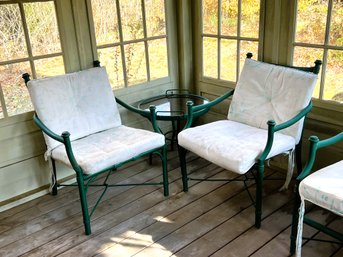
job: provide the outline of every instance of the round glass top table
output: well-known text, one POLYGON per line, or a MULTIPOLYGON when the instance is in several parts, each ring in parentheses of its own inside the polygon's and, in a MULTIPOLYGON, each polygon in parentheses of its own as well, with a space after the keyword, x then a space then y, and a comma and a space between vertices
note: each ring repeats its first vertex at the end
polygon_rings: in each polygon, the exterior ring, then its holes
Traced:
POLYGON ((156 115, 158 120, 165 120, 170 121, 179 120, 183 120, 187 119, 187 102, 192 100, 194 106, 204 104, 210 101, 206 98, 198 95, 192 94, 185 90, 178 90, 170 89, 165 92, 165 94, 160 95, 147 98, 139 101, 135 104, 138 109, 142 110, 149 111, 149 106, 152 105, 156 106, 156 115))
MULTIPOLYGON (((186 90, 182 90, 170 89, 165 92, 165 94, 155 96, 140 100, 134 104, 139 110, 149 111, 149 107, 152 105, 156 106, 156 116, 157 120, 172 121, 172 130, 163 134, 166 135, 172 132, 171 138, 167 138, 167 140, 171 141, 171 148, 173 151, 173 142, 177 142, 176 135, 181 131, 180 122, 187 119, 187 102, 192 100, 194 106, 204 104, 210 102, 207 98, 197 95, 189 93, 190 92, 186 90)), ((150 118, 150 114, 151 113, 147 112, 148 116, 145 117, 150 118)), ((196 113, 194 113, 194 117, 197 117, 196 113)))

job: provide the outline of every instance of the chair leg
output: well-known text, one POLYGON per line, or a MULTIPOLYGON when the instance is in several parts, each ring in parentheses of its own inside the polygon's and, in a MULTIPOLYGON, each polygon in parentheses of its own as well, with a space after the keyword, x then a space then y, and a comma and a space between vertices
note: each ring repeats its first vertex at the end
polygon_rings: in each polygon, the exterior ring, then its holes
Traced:
POLYGON ((301 138, 298 144, 297 144, 295 149, 296 159, 297 174, 299 175, 301 173, 302 169, 302 157, 301 153, 302 149, 302 140, 301 138))
POLYGON ((164 196, 169 196, 169 186, 168 177, 167 160, 167 146, 165 145, 162 150, 162 158, 163 174, 163 182, 164 192, 164 196))
POLYGON ((182 174, 183 190, 184 192, 188 192, 188 180, 186 164, 186 149, 180 146, 178 146, 178 150, 180 163, 181 173, 182 174))
POLYGON ((262 199, 263 185, 264 167, 264 163, 262 162, 260 163, 258 163, 256 181, 256 194, 255 213, 255 226, 256 228, 260 228, 261 227, 262 207, 262 199))
POLYGON ((54 184, 52 188, 51 194, 53 195, 57 195, 57 183, 56 168, 55 160, 52 158, 51 157, 52 169, 53 167, 53 172, 52 177, 53 175, 52 181, 53 179, 54 184))
POLYGON ((172 121, 172 135, 170 143, 171 143, 171 151, 174 151, 174 141, 176 142, 177 135, 176 130, 175 121, 172 121))
POLYGON ((294 196, 295 194, 294 201, 293 209, 292 222, 291 232, 290 241, 290 255, 292 255, 295 253, 296 245, 297 233, 298 227, 299 213, 299 209, 301 202, 300 196, 299 195, 298 188, 299 184, 297 183, 294 188, 294 196))
POLYGON ((149 165, 152 165, 152 154, 149 154, 149 165))
POLYGON ((79 191, 81 205, 83 217, 84 226, 86 235, 90 235, 91 233, 90 218, 89 214, 88 209, 87 197, 85 188, 84 183, 84 179, 83 181, 82 175, 77 174, 77 180, 79 191))

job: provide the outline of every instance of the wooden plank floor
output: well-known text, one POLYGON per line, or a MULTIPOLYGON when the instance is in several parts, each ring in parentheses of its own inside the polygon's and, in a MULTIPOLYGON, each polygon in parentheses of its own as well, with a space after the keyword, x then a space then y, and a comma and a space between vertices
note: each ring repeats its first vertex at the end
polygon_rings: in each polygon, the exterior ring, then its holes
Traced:
MULTIPOLYGON (((262 229, 254 228, 254 207, 241 182, 208 182, 190 181, 189 193, 182 192, 179 164, 176 152, 170 152, 168 164, 171 196, 164 198, 161 187, 156 186, 118 187, 109 189, 102 202, 92 217, 92 234, 85 237, 77 189, 70 187, 60 189, 57 196, 47 195, 0 213, 0 256, 149 256, 187 256, 252 256, 256 257, 275 256, 288 256, 292 203, 290 190, 283 192, 277 191, 283 181, 265 181, 262 229)), ((161 180, 161 167, 158 158, 150 166, 145 158, 124 167, 111 175, 110 182, 132 183, 161 180)), ((188 169, 192 176, 199 178, 234 178, 236 175, 191 154, 188 158, 188 169)), ((312 241, 304 241, 303 256, 343 256, 343 249, 342 245, 312 241)), ((342 220, 320 209, 314 208, 310 214, 318 220, 328 223, 332 227, 343 230, 342 220)), ((99 188, 91 188, 88 194, 90 206, 94 205, 101 192, 99 188)), ((303 235, 322 239, 327 237, 305 226, 303 235)), ((277 172, 267 170, 266 177, 281 177, 277 172)), ((253 197, 255 192, 255 183, 251 180, 249 187, 253 197)))

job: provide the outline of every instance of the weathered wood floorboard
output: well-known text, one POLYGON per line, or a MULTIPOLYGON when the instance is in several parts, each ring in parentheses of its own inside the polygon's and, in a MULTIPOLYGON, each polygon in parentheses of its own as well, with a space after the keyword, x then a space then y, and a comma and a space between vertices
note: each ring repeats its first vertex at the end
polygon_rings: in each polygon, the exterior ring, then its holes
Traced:
MULTIPOLYGON (((273 250, 277 250, 282 256, 286 256, 289 252, 289 244, 291 229, 291 225, 290 223, 286 230, 282 231, 273 239, 253 254, 252 257, 268 257, 268 256, 272 257, 273 250)), ((328 212, 316 207, 317 208, 312 208, 311 212, 307 215, 311 218, 323 224, 327 224, 330 220, 328 216, 329 216, 329 212, 328 212)), ((303 236, 308 238, 314 236, 318 231, 311 227, 304 224, 303 231, 303 236)), ((327 256, 329 256, 329 252, 328 254, 327 256)), ((315 256, 317 255, 312 255, 315 256)))
MULTIPOLYGON (((25 209, 16 213, 14 213, 10 216, 6 218, 1 219, 0 225, 7 226, 12 229, 14 227, 34 219, 47 213, 53 211, 58 208, 59 209, 63 206, 65 206, 72 202, 77 201, 79 198, 77 188, 73 187, 67 187, 62 190, 60 190, 57 196, 46 195, 41 198, 32 201, 34 206, 29 207, 32 203, 25 209)), ((140 162, 132 167, 132 166, 125 169, 125 172, 116 171, 110 178, 109 182, 113 183, 117 183, 146 170, 148 166, 146 162, 140 162)), ((89 188, 89 195, 94 194, 102 189, 98 187, 96 188, 89 188)), ((0 233, 4 232, 9 229, 0 229, 0 233)))
MULTIPOLYGON (((48 255, 61 253, 81 243, 94 237, 103 232, 152 207, 161 202, 164 202, 166 199, 160 189, 149 187, 135 187, 123 195, 115 196, 116 199, 112 199, 106 205, 105 201, 96 212, 98 216, 91 221, 92 229, 92 236, 86 236, 84 234, 83 227, 81 222, 78 227, 72 226, 73 230, 66 231, 62 236, 57 237, 53 240, 29 252, 27 256, 41 256, 41 253, 48 255), (118 205, 124 203, 128 203, 120 208, 114 208, 118 205)), ((170 188, 171 192, 180 191, 181 189, 180 172, 175 172, 171 171, 169 176, 170 178, 170 188)), ((190 162, 190 170, 197 168, 200 166, 194 165, 196 163, 202 166, 209 163, 203 161, 197 162, 190 162)))
MULTIPOLYGON (((15 228, 8 232, 3 233, 4 237, 0 238, 0 245, 12 244, 6 247, 0 248, 0 254, 5 252, 7 256, 11 253, 10 249, 16 248, 15 255, 22 252, 21 248, 25 248, 25 250, 29 250, 48 242, 55 238, 61 239, 59 238, 65 234, 78 228, 82 228, 77 233, 77 235, 84 235, 83 228, 81 211, 79 201, 75 201, 68 205, 46 214, 15 228)), ((111 188, 104 198, 104 201, 99 206, 91 219, 94 219, 103 212, 110 213, 115 210, 129 204, 129 203, 138 199, 143 195, 148 194, 153 191, 157 191, 157 194, 160 194, 162 199, 164 198, 160 186, 131 187, 119 187, 111 188), (136 193, 126 194, 129 190, 137 192, 136 193)), ((122 183, 130 183, 145 182, 152 179, 158 181, 161 179, 161 168, 153 166, 145 171, 127 179, 122 183)), ((91 197, 89 198, 90 206, 94 205, 96 199, 91 197)), ((173 168, 177 166, 176 161, 173 159, 169 166, 173 168)), ((173 172, 169 172, 173 175, 179 176, 180 172, 173 172)))
MULTIPOLYGON (((56 197, 47 195, 0 213, 0 256, 8 257, 15 256, 104 256, 145 256, 152 257, 173 256, 177 257, 228 256, 278 257, 289 256, 290 233, 292 202, 292 189, 285 192, 277 192, 283 181, 269 181, 264 183, 263 212, 262 228, 258 229, 254 227, 254 207, 241 182, 233 181, 208 182, 200 181, 189 181, 189 192, 183 192, 178 157, 176 151, 168 153, 168 165, 170 184, 170 197, 164 197, 161 186, 116 187, 109 190, 92 217, 92 234, 85 237, 77 188, 66 187, 61 189, 56 197)), ((153 181, 161 181, 161 166, 159 160, 154 159, 152 166, 145 159, 131 163, 110 176, 111 183, 133 183, 153 181)), ((188 171, 195 177, 232 178, 236 175, 193 155, 188 155, 188 171)), ((343 246, 335 244, 304 240, 303 257, 326 257, 330 256, 343 257, 343 246)), ((343 231, 343 220, 318 208, 309 208, 311 217, 336 229, 343 231)), ((304 225, 304 236, 328 240, 328 237, 304 225)), ((96 197, 101 194, 101 188, 91 188, 88 193, 90 206, 95 205, 96 197)), ((255 184, 252 180, 248 185, 253 198, 255 194, 255 184)), ((268 170, 265 175, 273 177, 277 176, 273 170, 268 170)))
MULTIPOLYGON (((231 207, 226 211, 229 212, 236 207, 237 212, 227 216, 227 220, 212 229, 202 236, 191 242, 178 252, 175 253, 175 256, 208 256, 214 253, 219 249, 225 246, 229 242, 237 238, 246 231, 251 228, 255 229, 254 226, 254 206, 250 203, 245 209, 242 205, 243 201, 235 207, 232 203, 227 207, 231 207)), ((263 205, 263 218, 284 204, 289 200, 287 196, 280 195, 277 191, 281 184, 281 181, 276 183, 271 183, 266 185, 265 190, 265 195, 263 205)), ((250 201, 246 192, 244 192, 247 203, 250 201)), ((251 192, 254 197, 255 191, 254 193, 255 186, 251 191, 251 192)), ((265 226, 262 222, 262 228, 265 226)))

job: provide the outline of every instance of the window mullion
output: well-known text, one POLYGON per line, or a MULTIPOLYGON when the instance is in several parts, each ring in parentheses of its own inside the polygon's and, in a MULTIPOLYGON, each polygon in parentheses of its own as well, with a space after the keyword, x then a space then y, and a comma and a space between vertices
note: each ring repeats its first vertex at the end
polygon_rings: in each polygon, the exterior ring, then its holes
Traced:
POLYGON ((327 17, 326 24, 325 32, 324 47, 323 61, 322 70, 322 74, 320 84, 319 99, 323 100, 324 92, 325 79, 326 69, 327 64, 328 50, 327 46, 329 45, 330 27, 330 26, 332 15, 333 1, 331 0, 329 0, 328 7, 327 17))
POLYGON ((259 22, 259 26, 258 40, 257 40, 258 44, 258 49, 256 59, 258 60, 262 60, 262 55, 264 47, 264 43, 265 27, 265 20, 266 8, 266 4, 264 0, 260 0, 260 5, 259 22), (263 39, 261 40, 259 40, 259 39, 263 39), (262 26, 260 25, 263 24, 262 26))
POLYGON ((166 38, 167 52, 167 56, 168 72, 168 76, 172 75, 171 74, 171 65, 172 65, 170 56, 171 56, 170 50, 171 52, 169 40, 170 38, 166 35, 169 35, 170 27, 171 24, 170 24, 168 16, 170 16, 170 15, 167 11, 167 0, 164 0, 164 15, 166 27, 165 30, 165 34, 166 34, 164 38, 166 38))
POLYGON ((31 59, 27 57, 24 58, 16 59, 15 59, 7 61, 0 62, 0 66, 5 65, 13 64, 23 62, 28 61, 31 59))
POLYGON ((26 21, 26 19, 23 4, 24 3, 19 3, 19 7, 21 16, 25 38, 26 43, 27 47, 28 55, 32 73, 33 78, 36 78, 36 72, 33 60, 33 56, 31 44, 29 36, 29 33, 26 21))
POLYGON ((117 16, 118 25, 119 29, 119 36, 121 52, 122 63, 123 71, 124 83, 125 87, 128 87, 128 80, 126 72, 126 62, 123 41, 124 41, 123 38, 122 26, 121 19, 121 14, 119 0, 116 0, 117 16))
POLYGON ((294 46, 306 47, 315 48, 330 48, 338 50, 343 50, 343 47, 335 46, 329 46, 324 44, 320 44, 306 43, 298 42, 294 42, 293 45, 294 46))
POLYGON ((200 76, 203 77, 204 75, 204 42, 204 38, 205 36, 203 26, 204 26, 203 17, 203 1, 200 1, 200 6, 199 4, 200 10, 200 18, 201 16, 200 23, 200 34, 201 38, 200 42, 201 56, 200 61, 201 59, 200 72, 200 76))
POLYGON ((218 3, 218 20, 217 27, 218 25, 217 31, 218 35, 217 44, 217 78, 220 79, 221 77, 221 23, 222 17, 221 8, 222 0, 219 0, 218 3))
POLYGON ((8 114, 5 102, 4 96, 1 85, 0 83, 0 98, 1 108, 2 106, 3 117, 6 118, 8 117, 8 114))
POLYGON ((241 28, 241 18, 242 8, 242 4, 241 0, 238 0, 238 13, 237 17, 238 21, 237 22, 237 42, 236 65, 236 81, 238 81, 240 68, 240 46, 241 28))
POLYGON ((331 21, 332 17, 333 1, 331 0, 329 0, 328 7, 327 19, 326 21, 325 38, 324 44, 325 46, 329 45, 330 28, 331 21))
POLYGON ((328 50, 329 49, 325 48, 324 47, 323 60, 321 71, 321 76, 322 74, 320 84, 319 99, 323 100, 324 88, 325 78, 327 62, 328 50))
POLYGON ((146 15, 145 6, 145 0, 141 0, 142 12, 143 29, 144 41, 145 51, 146 65, 147 77, 147 81, 150 81, 150 71, 149 54, 148 50, 147 33, 146 15))

